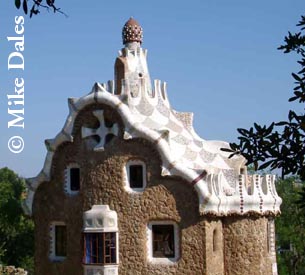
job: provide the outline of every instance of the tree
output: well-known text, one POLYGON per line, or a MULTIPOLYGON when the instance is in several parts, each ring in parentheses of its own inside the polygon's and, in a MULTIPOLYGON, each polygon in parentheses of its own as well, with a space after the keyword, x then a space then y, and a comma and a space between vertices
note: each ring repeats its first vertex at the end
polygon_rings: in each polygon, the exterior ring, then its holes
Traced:
POLYGON ((304 184, 295 177, 290 177, 284 180, 279 180, 277 186, 277 190, 279 194, 283 199, 282 212, 280 216, 276 218, 277 252, 278 253, 277 258, 279 275, 293 274, 304 275, 305 271, 304 267, 305 265, 305 218, 304 211, 297 202, 299 198, 299 192, 304 184))
POLYGON ((34 239, 34 226, 33 221, 27 218, 23 212, 22 207, 22 201, 25 194, 25 181, 17 175, 11 170, 7 168, 2 168, 0 171, 0 264, 9 265, 14 265, 18 267, 22 267, 30 271, 34 270, 33 269, 34 239))
MULTIPOLYGON (((249 129, 238 129, 239 135, 239 144, 231 143, 231 149, 223 149, 221 150, 232 152, 231 156, 242 153, 245 156, 249 164, 253 164, 256 169, 281 169, 283 176, 291 174, 297 175, 303 180, 305 180, 305 163, 304 159, 305 153, 305 114, 298 114, 293 110, 288 111, 288 119, 284 121, 273 122, 268 126, 261 126, 256 123, 249 129)), ((301 71, 291 74, 295 81, 295 86, 293 91, 293 95, 288 101, 297 101, 304 104, 305 100, 305 38, 304 34, 305 26, 305 16, 302 16, 300 22, 296 25, 300 27, 300 32, 294 34, 288 33, 284 40, 285 43, 277 48, 285 53, 295 53, 299 58, 298 62, 301 66, 301 71)))
MULTIPOLYGON (((66 15, 64 16, 68 16, 58 8, 55 5, 55 0, 31 0, 32 5, 30 11, 30 18, 34 15, 36 15, 40 13, 40 8, 44 8, 48 11, 51 9, 55 14, 56 12, 66 15)), ((29 0, 23 0, 22 3, 22 7, 25 14, 28 14, 28 4, 29 0)), ((15 0, 15 5, 17 9, 20 9, 21 5, 21 0, 15 0)))

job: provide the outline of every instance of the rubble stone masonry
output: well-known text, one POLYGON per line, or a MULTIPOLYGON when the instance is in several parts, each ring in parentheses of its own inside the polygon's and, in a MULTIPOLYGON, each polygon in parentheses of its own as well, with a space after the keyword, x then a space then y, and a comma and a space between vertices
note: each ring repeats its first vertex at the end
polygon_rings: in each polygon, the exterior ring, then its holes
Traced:
POLYGON ((75 122, 73 131, 74 141, 62 144, 57 150, 53 159, 50 181, 42 183, 37 190, 34 198, 33 213, 35 224, 35 260, 36 274, 53 275, 63 274, 68 275, 83 275, 82 259, 83 247, 82 240, 83 212, 89 210, 95 204, 109 205, 110 209, 116 211, 118 215, 119 233, 119 274, 133 275, 172 274, 189 275, 252 274, 272 274, 266 268, 267 264, 266 218, 211 218, 199 215, 197 194, 192 186, 182 178, 161 177, 161 161, 159 155, 152 144, 142 139, 124 140, 122 131, 106 145, 104 151, 97 152, 92 150, 93 138, 81 139, 81 126, 90 127, 98 127, 98 123, 91 111, 97 108, 103 108, 108 119, 123 126, 116 112, 104 106, 93 105, 80 112, 75 122), (180 257, 177 261, 170 264, 154 264, 149 262, 147 252, 147 228, 149 221, 174 221, 179 227, 180 257), (124 186, 124 173, 125 165, 131 159, 138 159, 145 162, 147 171, 147 185, 144 191, 139 193, 128 192, 124 186), (67 258, 61 262, 52 262, 49 258, 50 241, 49 224, 54 221, 64 222, 67 227, 67 258), (71 163, 78 164, 81 170, 81 187, 79 193, 75 195, 69 195, 64 192, 64 170, 71 163))
MULTIPOLYGON (((75 124, 75 139, 73 143, 63 144, 57 151, 53 161, 51 181, 41 184, 35 196, 34 208, 36 243, 35 258, 36 274, 71 274, 75 275, 83 273, 82 262, 82 214, 96 204, 105 204, 117 212, 119 224, 119 273, 132 275, 143 274, 205 274, 205 269, 205 219, 199 216, 197 194, 190 184, 179 178, 161 177, 161 163, 158 153, 154 150, 152 145, 144 140, 137 139, 126 141, 119 137, 114 139, 106 146, 104 152, 95 152, 90 148, 90 142, 81 139, 80 132, 80 125, 86 125, 92 127, 96 124, 89 109, 81 113, 75 124), (180 259, 175 263, 167 265, 153 264, 148 261, 147 252, 147 226, 149 222, 157 220, 174 221, 179 226, 180 252, 180 259), (143 160, 147 167, 147 187, 143 193, 129 193, 124 187, 123 170, 127 161, 134 158, 143 160), (67 258, 62 262, 54 263, 49 260, 49 224, 53 221, 64 221, 67 226, 67 258), (81 189, 78 195, 68 196, 64 191, 64 169, 71 163, 78 163, 81 168, 81 189)), ((112 119, 115 113, 107 112, 112 119)))
POLYGON ((239 275, 243 274, 260 275, 267 275, 272 274, 272 264, 274 259, 268 250, 267 225, 268 219, 264 217, 228 217, 224 219, 224 235, 225 271, 227 275, 239 275))

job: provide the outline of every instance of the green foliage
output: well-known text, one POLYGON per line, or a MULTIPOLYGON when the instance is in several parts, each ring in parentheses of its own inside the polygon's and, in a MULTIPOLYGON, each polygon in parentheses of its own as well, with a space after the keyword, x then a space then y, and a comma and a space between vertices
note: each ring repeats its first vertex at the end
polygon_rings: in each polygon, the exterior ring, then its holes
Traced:
POLYGON ((287 179, 279 181, 277 187, 278 194, 282 197, 283 203, 281 207, 282 213, 276 220, 276 229, 278 253, 277 258, 279 275, 284 275, 293 274, 304 275, 305 273, 305 216, 304 211, 297 202, 300 198, 298 193, 305 184, 292 177, 287 179))
MULTIPOLYGON (((288 113, 288 119, 285 121, 272 122, 269 126, 261 126, 256 123, 249 129, 238 129, 239 135, 239 144, 231 143, 231 150, 225 150, 232 152, 231 156, 241 153, 247 158, 249 164, 253 164, 256 169, 263 169, 267 168, 274 169, 281 169, 282 176, 292 174, 297 175, 303 180, 305 180, 305 114, 298 114, 291 109, 288 113)), ((298 25, 302 31, 294 34, 289 33, 285 38, 285 44, 277 48, 285 53, 296 53, 300 58, 298 62, 301 66, 300 72, 292 73, 292 76, 295 81, 295 85, 292 96, 288 101, 297 101, 303 105, 305 101, 305 36, 303 33, 305 30, 305 18, 303 15, 298 25)))
POLYGON ((305 212, 305 185, 304 185, 299 193, 299 199, 297 201, 298 205, 299 203, 300 208, 304 210, 305 212))
POLYGON ((0 171, 0 264, 9 265, 14 265, 18 267, 22 267, 30 271, 33 270, 34 239, 34 223, 24 215, 21 205, 25 190, 25 181, 19 177, 11 170, 7 168, 2 168, 0 171))
MULTIPOLYGON (((23 0, 22 3, 22 8, 24 13, 27 14, 28 14, 28 2, 31 2, 32 5, 30 11, 30 18, 34 15, 36 15, 40 13, 40 8, 43 8, 47 10, 48 12, 50 9, 55 13, 60 13, 66 15, 64 16, 68 16, 58 8, 55 5, 55 0, 23 0)), ((15 0, 15 7, 18 9, 20 9, 21 5, 21 0, 15 0)))

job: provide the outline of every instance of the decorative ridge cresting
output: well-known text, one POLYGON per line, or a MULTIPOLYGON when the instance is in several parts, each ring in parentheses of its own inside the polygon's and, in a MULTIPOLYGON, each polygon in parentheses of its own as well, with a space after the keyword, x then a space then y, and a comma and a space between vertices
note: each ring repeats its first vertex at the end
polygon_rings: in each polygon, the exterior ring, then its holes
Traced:
MULTIPOLYGON (((26 211, 30 216, 32 213, 32 205, 35 191, 41 183, 50 180, 51 167, 54 154, 59 145, 65 142, 73 142, 72 132, 75 119, 80 111, 87 106, 96 103, 105 104, 117 110, 123 121, 125 129, 125 138, 141 137, 154 143, 161 157, 162 163, 162 175, 175 176, 179 176, 191 183, 201 175, 204 171, 207 175, 194 184, 194 187, 197 192, 199 200, 199 209, 201 214, 226 215, 236 213, 243 215, 251 211, 256 212, 261 215, 268 213, 278 214, 281 201, 276 192, 274 176, 269 176, 262 177, 258 175, 247 177, 244 175, 236 176, 236 181, 229 183, 220 169, 212 169, 207 165, 198 170, 186 167, 181 159, 174 159, 172 152, 174 149, 166 139, 163 134, 155 129, 151 129, 135 120, 135 115, 132 110, 129 105, 132 100, 131 95, 128 91, 119 95, 115 95, 110 91, 105 90, 113 85, 103 85, 96 83, 89 94, 79 98, 70 98, 68 101, 70 111, 62 131, 53 139, 46 140, 47 154, 43 169, 35 178, 31 178, 27 180, 28 194, 24 206, 26 211), (214 174, 215 170, 219 173, 214 174)), ((158 81, 155 81, 156 93, 160 93, 160 85, 158 81)), ((245 162, 238 161, 240 165, 245 162)), ((171 134, 170 129, 167 133, 171 134)))
MULTIPOLYGON (((79 98, 68 98, 69 114, 63 127, 56 137, 45 141, 47 153, 43 169, 36 177, 27 180, 28 192, 24 207, 28 214, 32 215, 32 207, 35 191, 41 183, 50 181, 50 176, 53 157, 59 145, 65 142, 73 142, 73 129, 75 120, 81 110, 90 105, 104 104, 117 111, 123 123, 123 139, 143 138, 151 142, 158 152, 161 159, 161 176, 178 176, 186 180, 196 191, 198 195, 200 214, 221 216, 234 214, 245 215, 253 212, 259 215, 279 214, 281 201, 276 192, 274 176, 264 176, 254 175, 248 178, 245 158, 241 156, 235 156, 229 159, 229 153, 219 150, 223 148, 229 148, 229 144, 222 141, 207 141, 198 136, 193 127, 193 114, 174 110, 171 106, 168 97, 166 81, 156 80, 151 83, 147 62, 147 50, 141 48, 143 29, 134 19, 129 19, 123 28, 123 42, 125 47, 120 51, 115 63, 115 81, 111 80, 106 83, 95 83, 90 93, 79 98), (240 175, 241 170, 246 174, 240 175)), ((103 116, 103 110, 96 110, 94 114, 100 122, 100 127, 96 129, 82 128, 82 138, 98 133, 102 141, 93 149, 101 153, 104 149, 104 132, 114 135, 118 134, 117 126, 110 128, 102 126, 103 116)))

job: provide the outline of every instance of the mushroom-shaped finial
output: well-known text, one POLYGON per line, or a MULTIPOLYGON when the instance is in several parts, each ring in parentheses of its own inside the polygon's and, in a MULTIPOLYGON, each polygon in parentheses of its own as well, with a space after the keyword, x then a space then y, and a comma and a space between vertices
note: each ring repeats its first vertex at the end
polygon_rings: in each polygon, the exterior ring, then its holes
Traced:
POLYGON ((143 37, 143 30, 142 28, 136 20, 131 17, 125 24, 122 30, 122 34, 123 42, 124 46, 127 43, 133 42, 137 42, 142 43, 143 37))

